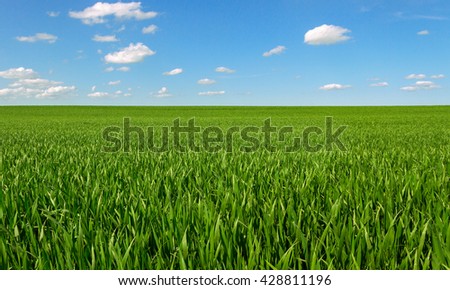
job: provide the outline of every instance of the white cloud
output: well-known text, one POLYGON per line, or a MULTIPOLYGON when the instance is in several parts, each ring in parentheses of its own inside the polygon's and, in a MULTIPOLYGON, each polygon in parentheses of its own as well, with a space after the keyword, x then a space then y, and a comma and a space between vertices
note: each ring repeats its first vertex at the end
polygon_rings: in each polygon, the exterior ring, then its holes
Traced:
POLYGON ((11 99, 15 99, 19 97, 24 97, 29 98, 37 95, 38 94, 42 93, 42 90, 38 89, 19 87, 17 88, 6 88, 0 89, 0 97, 11 99))
POLYGON ((114 3, 108 3, 98 2, 92 6, 86 8, 82 11, 73 11, 69 12, 69 16, 76 19, 80 19, 84 24, 92 25, 93 24, 105 23, 107 21, 104 17, 113 16, 118 20, 129 19, 141 20, 148 19, 156 17, 158 13, 153 11, 147 12, 143 12, 141 9, 141 2, 136 2, 124 3, 120 2, 114 3))
POLYGON ((449 19, 446 17, 436 15, 432 15, 414 14, 409 14, 400 11, 395 13, 394 16, 398 18, 407 20, 414 19, 412 20, 421 19, 430 20, 441 21, 449 19))
POLYGON ((119 85, 121 82, 121 80, 116 80, 118 81, 112 81, 108 82, 108 85, 115 86, 115 85, 119 85))
POLYGON ((4 71, 0 71, 0 77, 7 79, 21 79, 36 78, 38 74, 31 69, 26 69, 22 67, 18 67, 20 68, 12 68, 8 70, 4 71))
POLYGON ((96 85, 92 86, 91 90, 93 93, 96 89, 96 86, 94 86, 96 85))
POLYGON ((172 96, 169 92, 168 88, 167 87, 163 87, 157 92, 159 93, 155 94, 155 97, 160 98, 168 97, 172 96))
POLYGON ((115 68, 111 66, 109 67, 108 67, 103 71, 107 72, 111 72, 115 71, 126 72, 130 71, 130 68, 126 66, 121 67, 117 68, 115 68))
POLYGON ((230 69, 226 67, 221 66, 223 67, 218 67, 214 70, 217 72, 222 73, 233 73, 236 71, 231 69, 230 69))
POLYGON ((416 86, 422 89, 433 89, 441 87, 431 81, 417 81, 416 84, 416 86))
POLYGON ((406 75, 405 79, 425 79, 426 77, 426 75, 424 74, 411 74, 407 76, 406 75))
POLYGON ((17 81, 9 85, 11 87, 29 87, 40 88, 44 88, 57 85, 62 84, 61 82, 51 81, 46 79, 36 78, 30 79, 32 78, 28 79, 20 79, 17 81))
POLYGON ((122 72, 127 72, 131 70, 129 67, 123 66, 124 67, 120 67, 115 70, 122 72))
POLYGON ((443 16, 427 15, 414 15, 414 18, 417 19, 435 20, 440 21, 449 19, 448 18, 443 16))
POLYGON ((154 55, 156 53, 150 49, 145 45, 141 43, 134 44, 132 43, 127 47, 122 49, 116 52, 108 54, 104 58, 107 63, 113 63, 122 64, 135 63, 143 61, 145 57, 154 55))
POLYGON ((285 48, 287 47, 283 46, 280 45, 268 51, 263 53, 264 58, 265 57, 269 57, 273 55, 278 55, 282 53, 287 49, 285 48))
POLYGON ((387 82, 381 82, 377 83, 374 83, 369 86, 373 87, 388 87, 389 85, 389 83, 387 82))
POLYGON ((143 34, 155 34, 158 29, 158 27, 157 26, 153 24, 143 28, 142 31, 143 34))
MULTIPOLYGON (((17 82, 8 88, 0 89, 0 96, 4 96, 9 97, 14 99, 18 97, 34 98, 39 99, 52 99, 62 96, 77 89, 75 86, 43 86, 42 83, 33 87, 32 83, 25 86, 17 86, 17 82)), ((53 84, 58 82, 48 81, 48 84, 53 84)))
POLYGON ((350 85, 334 84, 327 84, 323 86, 318 89, 323 90, 329 91, 332 90, 339 90, 346 89, 351 87, 350 85))
POLYGON ((198 95, 201 96, 208 96, 221 95, 225 94, 225 91, 207 91, 203 92, 199 92, 198 95))
POLYGON ((5 97, 11 99, 16 99, 20 97, 42 99, 53 99, 57 97, 61 97, 69 94, 76 90, 76 86, 63 86, 61 82, 54 81, 40 78, 38 74, 31 69, 26 69, 22 67, 14 68, 4 71, 0 71, 0 77, 7 79, 15 80, 6 88, 0 89, 0 97, 5 97))
POLYGON ((159 94, 163 94, 168 92, 168 91, 167 87, 162 87, 158 92, 159 94))
POLYGON ((216 81, 211 79, 205 78, 203 79, 201 79, 197 81, 198 84, 203 85, 210 85, 216 83, 216 81))
POLYGON ((419 89, 418 87, 414 86, 404 86, 406 87, 402 87, 401 90, 408 91, 415 91, 419 89))
POLYGON ((170 76, 181 74, 183 71, 184 70, 180 68, 176 68, 172 70, 167 72, 164 72, 163 75, 170 76))
POLYGON ((433 75, 432 74, 431 79, 441 79, 445 78, 445 75, 443 74, 439 74, 437 75, 433 75))
POLYGON ((28 42, 33 43, 39 41, 45 41, 49 43, 54 43, 59 38, 56 36, 51 34, 45 33, 36 33, 35 35, 31 36, 22 36, 16 37, 17 40, 21 42, 28 42))
POLYGON ((52 11, 48 11, 47 14, 49 17, 58 17, 60 13, 61 12, 52 11))
POLYGON ((411 91, 426 90, 435 89, 440 88, 440 86, 431 81, 417 81, 414 85, 406 86, 401 88, 401 90, 407 91, 411 91))
POLYGON ((46 89, 41 93, 36 95, 36 98, 40 99, 51 98, 55 98, 73 91, 76 89, 75 86, 53 86, 55 87, 50 87, 46 89))
POLYGON ((93 41, 100 42, 115 42, 119 41, 116 37, 115 35, 107 35, 103 36, 99 35, 95 35, 92 39, 93 41))
POLYGON ((105 92, 94 92, 89 94, 88 93, 88 97, 95 98, 101 98, 108 97, 109 95, 109 93, 105 92))
POLYGON ((427 30, 423 30, 418 32, 417 31, 417 35, 421 35, 421 36, 425 35, 429 35, 431 33, 427 30))
POLYGON ((339 26, 329 25, 324 24, 308 31, 306 33, 304 36, 304 43, 311 45, 329 45, 338 43, 346 41, 352 38, 345 34, 352 32, 345 28, 339 26))

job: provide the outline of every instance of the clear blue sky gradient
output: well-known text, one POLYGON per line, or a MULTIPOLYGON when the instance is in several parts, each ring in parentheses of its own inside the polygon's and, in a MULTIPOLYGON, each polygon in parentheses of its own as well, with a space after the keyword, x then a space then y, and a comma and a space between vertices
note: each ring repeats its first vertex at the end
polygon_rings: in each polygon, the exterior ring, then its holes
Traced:
POLYGON ((12 90, 17 80, 0 77, 0 105, 26 104, 125 105, 386 105, 450 104, 450 0, 373 0, 369 1, 349 0, 336 1, 324 0, 189 0, 141 1, 142 12, 154 11, 158 13, 157 17, 142 20, 105 17, 105 23, 87 25, 69 15, 71 11, 82 11, 98 1, 25 0, 1 1, 0 18, 0 72, 21 67, 34 70, 40 78, 58 82, 57 86, 72 87, 71 91, 49 98, 23 94, 15 96, 12 90), (350 30, 348 40, 328 45, 310 45, 304 42, 305 33, 324 24, 338 26, 350 30), (138 62, 126 64, 113 64, 105 62, 105 56, 127 47, 132 43, 141 43, 157 53, 138 62), (30 42, 19 41, 18 37, 35 35, 45 33, 58 37, 55 42, 42 41, 30 42), (96 35, 117 37, 117 42, 98 42, 91 40, 96 35), (265 58, 262 54, 278 46, 287 48, 282 52, 265 58), (152 24, 159 27, 154 34, 143 34, 142 29, 152 24), (214 70, 221 66, 233 69, 235 73, 219 73, 214 70), (319 89, 328 84, 342 85, 341 89, 327 90, 319 89), (177 68, 183 69, 183 73, 171 76, 162 74, 177 68), (202 85, 197 82, 205 77, 216 81, 210 85, 202 85), (123 66, 130 67, 129 71, 104 71, 109 67, 116 69, 123 66), (406 79, 411 74, 424 74, 422 78, 406 79), (56 12, 57 16, 50 17, 48 12, 56 12), (103 97, 91 97, 96 92, 103 97), (384 86, 370 86, 384 82, 384 86), (114 85, 108 83, 117 81, 121 83, 114 85))

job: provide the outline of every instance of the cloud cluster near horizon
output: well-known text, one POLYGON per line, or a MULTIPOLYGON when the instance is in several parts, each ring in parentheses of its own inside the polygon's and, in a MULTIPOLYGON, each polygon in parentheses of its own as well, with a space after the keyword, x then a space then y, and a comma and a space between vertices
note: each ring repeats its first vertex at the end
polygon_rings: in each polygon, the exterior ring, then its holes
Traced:
POLYGON ((0 71, 0 77, 5 79, 12 80, 12 81, 7 88, 0 89, 0 98, 11 99, 23 98, 46 99, 52 99, 66 96, 76 90, 76 86, 64 86, 62 82, 59 82, 40 78, 38 74, 31 69, 21 67, 17 68, 13 68, 5 71, 0 71))

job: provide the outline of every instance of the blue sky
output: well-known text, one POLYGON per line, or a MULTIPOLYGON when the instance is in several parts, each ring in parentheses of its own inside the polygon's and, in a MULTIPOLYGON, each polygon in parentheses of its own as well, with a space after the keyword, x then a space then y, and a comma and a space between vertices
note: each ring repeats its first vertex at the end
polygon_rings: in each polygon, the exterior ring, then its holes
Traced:
POLYGON ((226 0, 130 1, 114 2, 43 0, 3 1, 0 14, 0 105, 27 104, 126 105, 389 105, 450 104, 450 0, 398 0, 394 1, 374 0, 370 1, 348 0, 337 1, 323 0, 226 0))

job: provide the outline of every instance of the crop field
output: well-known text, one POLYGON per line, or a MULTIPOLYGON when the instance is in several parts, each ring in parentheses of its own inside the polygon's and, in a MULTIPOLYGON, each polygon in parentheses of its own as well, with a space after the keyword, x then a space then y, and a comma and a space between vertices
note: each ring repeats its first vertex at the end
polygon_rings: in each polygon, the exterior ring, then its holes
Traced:
POLYGON ((450 106, 430 106, 426 107, 0 107, 0 269, 450 269, 450 106), (196 131, 193 141, 198 147, 195 151, 186 132, 177 140, 170 127, 177 122, 186 127, 190 119, 203 130, 212 126, 217 147, 204 146, 205 136, 196 131), (264 147, 266 134, 260 129, 268 118, 279 134, 281 127, 293 128, 286 135, 270 134, 273 148, 264 147), (304 136, 309 132, 309 142, 288 153, 285 146, 294 144, 295 137, 304 136), (169 131, 166 150, 152 150, 150 142, 164 145, 164 127, 169 131), (338 134, 339 142, 326 143, 329 131, 338 134), (233 135, 227 134, 232 127, 242 130, 233 135), (132 130, 127 139, 125 119, 132 130), (184 152, 174 145, 184 145, 184 152))

